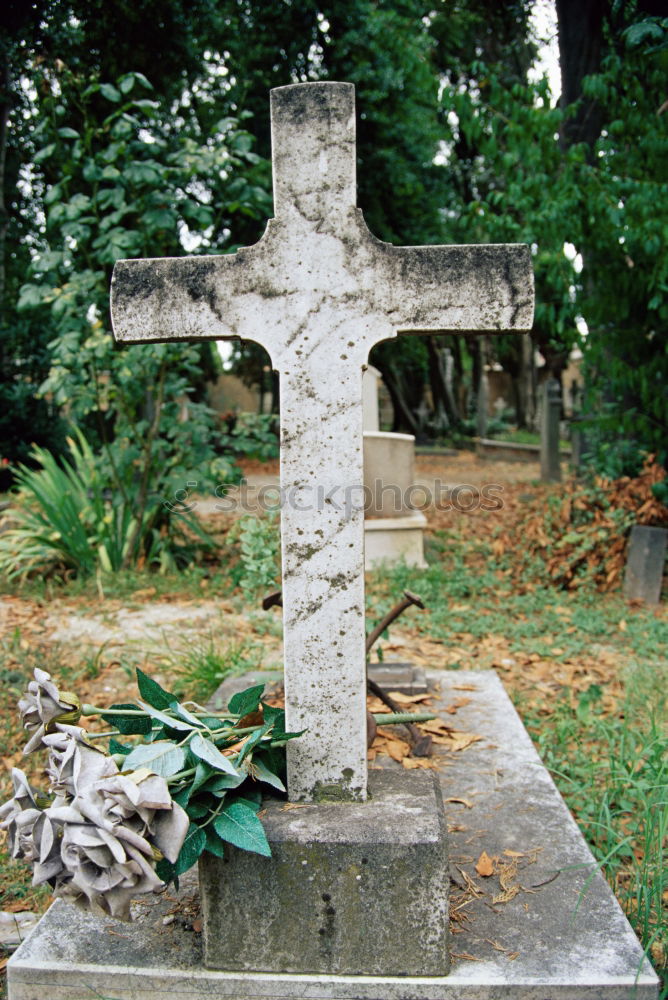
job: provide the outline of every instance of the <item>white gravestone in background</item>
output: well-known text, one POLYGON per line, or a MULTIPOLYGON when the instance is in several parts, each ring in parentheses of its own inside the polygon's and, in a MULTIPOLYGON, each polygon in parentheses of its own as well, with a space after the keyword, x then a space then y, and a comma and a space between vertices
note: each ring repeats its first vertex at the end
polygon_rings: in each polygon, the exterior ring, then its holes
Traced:
POLYGON ((529 249, 521 245, 396 247, 380 242, 370 233, 356 204, 354 87, 346 83, 314 83, 277 88, 271 94, 274 213, 260 242, 231 255, 117 262, 112 285, 112 314, 115 337, 122 343, 237 337, 257 342, 267 350, 280 379, 283 588, 286 711, 289 729, 309 731, 288 748, 288 787, 291 800, 326 798, 365 799, 367 784, 366 749, 362 425, 362 370, 374 345, 400 333, 447 331, 524 331, 531 327, 533 311, 533 283, 529 249))

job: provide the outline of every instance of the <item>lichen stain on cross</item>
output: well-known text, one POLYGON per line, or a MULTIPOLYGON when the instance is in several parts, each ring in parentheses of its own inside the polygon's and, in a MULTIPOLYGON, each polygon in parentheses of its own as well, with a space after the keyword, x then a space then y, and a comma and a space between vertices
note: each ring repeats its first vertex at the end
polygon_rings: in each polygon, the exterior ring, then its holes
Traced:
POLYGON ((234 338, 256 341, 267 350, 280 379, 283 590, 286 717, 289 730, 307 729, 306 735, 288 746, 288 791, 293 801, 323 798, 365 799, 367 782, 364 620, 364 545, 362 504, 362 373, 372 346, 399 333, 528 331, 533 318, 533 281, 529 248, 522 245, 399 247, 380 242, 369 231, 356 204, 354 86, 329 82, 288 86, 271 91, 272 153, 275 214, 259 243, 230 255, 117 262, 112 281, 112 318, 115 338, 123 343, 234 338))

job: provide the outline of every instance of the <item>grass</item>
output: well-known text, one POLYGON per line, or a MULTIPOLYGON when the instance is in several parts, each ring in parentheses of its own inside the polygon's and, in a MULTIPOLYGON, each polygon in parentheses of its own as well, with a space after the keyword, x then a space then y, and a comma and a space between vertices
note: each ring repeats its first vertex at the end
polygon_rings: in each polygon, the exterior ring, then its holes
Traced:
POLYGON ((260 644, 247 640, 225 641, 210 633, 186 644, 180 643, 168 647, 161 657, 170 675, 171 690, 181 699, 191 699, 203 704, 208 700, 225 678, 259 669, 262 661, 263 650, 260 644))
POLYGON ((629 672, 624 697, 615 716, 606 715, 601 705, 602 689, 594 686, 579 696, 574 708, 563 698, 556 706, 548 726, 529 710, 524 719, 545 764, 550 770, 629 919, 656 966, 665 969, 668 938, 662 916, 668 885, 663 859, 668 835, 668 740, 659 720, 665 717, 665 689, 659 691, 656 679, 645 676, 644 668, 638 667, 629 672))
POLYGON ((508 429, 496 432, 492 435, 494 439, 503 442, 527 444, 540 445, 540 434, 522 429, 508 429))

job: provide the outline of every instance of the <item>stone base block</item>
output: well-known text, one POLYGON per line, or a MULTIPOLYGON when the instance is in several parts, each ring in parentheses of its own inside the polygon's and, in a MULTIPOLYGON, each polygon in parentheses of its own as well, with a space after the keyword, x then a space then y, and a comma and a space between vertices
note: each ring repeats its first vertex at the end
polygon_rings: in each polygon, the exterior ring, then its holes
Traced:
POLYGON ((382 661, 367 664, 367 676, 387 692, 398 692, 409 695, 427 694, 429 690, 424 669, 409 662, 382 661))
POLYGON ((354 975, 441 976, 448 974, 448 869, 445 820, 440 788, 432 773, 370 772, 369 799, 363 803, 320 803, 295 806, 274 800, 267 801, 263 821, 272 852, 270 859, 230 847, 223 860, 204 854, 199 867, 204 930, 204 957, 206 966, 229 971, 354 975))
POLYGON ((408 565, 420 568, 426 568, 424 553, 423 534, 427 524, 427 519, 421 511, 415 510, 401 516, 393 518, 366 519, 364 523, 365 537, 365 568, 370 569, 385 562, 391 565, 403 561, 408 565))

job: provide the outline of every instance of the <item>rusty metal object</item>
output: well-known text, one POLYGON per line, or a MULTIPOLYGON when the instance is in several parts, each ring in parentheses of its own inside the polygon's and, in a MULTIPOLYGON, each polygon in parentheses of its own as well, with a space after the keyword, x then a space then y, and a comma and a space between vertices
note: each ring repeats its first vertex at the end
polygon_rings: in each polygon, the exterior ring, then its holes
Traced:
POLYGON ((282 591, 279 590, 264 597, 262 601, 262 610, 268 610, 274 606, 282 607, 282 591))
MULTIPOLYGON (((384 617, 381 621, 368 635, 366 641, 366 649, 367 655, 382 633, 409 607, 413 605, 421 609, 426 607, 419 596, 409 591, 404 591, 404 596, 384 617)), ((432 748, 432 736, 424 734, 412 723, 405 724, 409 733, 413 750, 414 756, 430 756, 432 748)), ((401 707, 375 682, 367 676, 367 689, 377 697, 394 712, 401 712, 401 707)))
POLYGON ((367 635, 366 642, 366 650, 367 655, 380 636, 389 626, 396 619, 410 606, 414 605, 421 609, 425 609, 425 605, 420 597, 407 590, 406 590, 401 601, 396 604, 385 616, 377 626, 367 635))
MULTIPOLYGON (((423 734, 414 723, 402 723, 408 731, 414 755, 421 757, 430 756, 432 748, 432 737, 428 734, 423 734)), ((398 713, 402 712, 402 707, 374 681, 367 676, 367 687, 368 691, 380 699, 392 711, 398 713)))
MULTIPOLYGON (((404 591, 404 597, 388 612, 377 626, 367 635, 365 646, 367 655, 382 633, 410 606, 415 606, 421 609, 425 609, 425 605, 420 597, 409 591, 404 591)), ((415 724, 407 723, 405 725, 409 733, 414 756, 430 756, 432 748, 432 739, 430 735, 422 733, 415 724)), ((393 712, 400 713, 403 709, 377 683, 367 676, 367 690, 378 698, 393 712)), ((282 607, 282 591, 276 591, 266 596, 262 601, 262 610, 268 610, 275 606, 282 607)), ((369 722, 368 729, 369 736, 372 730, 369 722)), ((375 730, 371 739, 371 743, 375 734, 375 730)))
POLYGON ((367 711, 367 750, 371 747, 377 733, 377 724, 371 712, 367 711))

